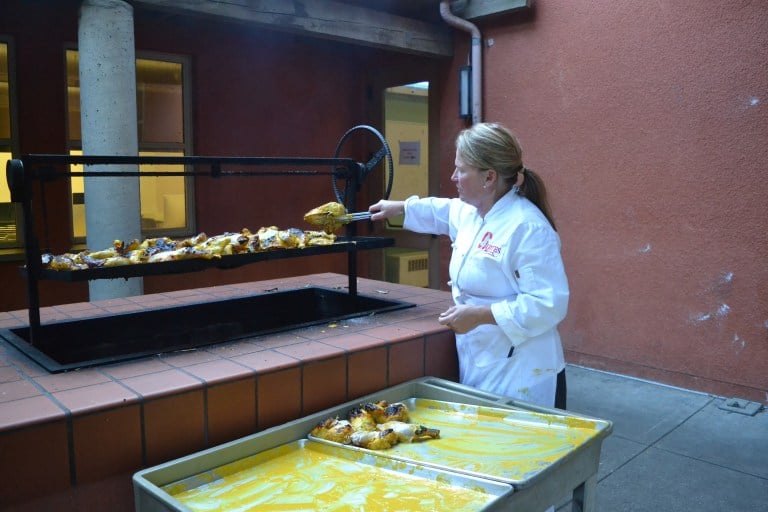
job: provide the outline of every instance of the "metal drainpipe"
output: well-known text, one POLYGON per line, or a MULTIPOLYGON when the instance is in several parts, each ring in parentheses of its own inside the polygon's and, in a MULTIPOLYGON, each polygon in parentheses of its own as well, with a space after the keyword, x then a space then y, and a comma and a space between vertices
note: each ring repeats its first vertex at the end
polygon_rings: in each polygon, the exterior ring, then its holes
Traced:
POLYGON ((470 60, 471 70, 472 120, 473 124, 481 122, 482 118, 482 37, 478 28, 470 22, 462 18, 455 16, 451 11, 449 0, 443 0, 440 4, 440 12, 442 19, 455 28, 471 33, 471 55, 470 60))

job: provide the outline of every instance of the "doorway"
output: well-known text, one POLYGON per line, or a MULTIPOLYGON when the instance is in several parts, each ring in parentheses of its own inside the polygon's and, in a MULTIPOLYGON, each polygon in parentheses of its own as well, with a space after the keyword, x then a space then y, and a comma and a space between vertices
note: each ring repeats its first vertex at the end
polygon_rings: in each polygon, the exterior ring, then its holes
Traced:
MULTIPOLYGON (((394 177, 390 199, 403 200, 413 195, 424 197, 430 195, 429 93, 431 84, 427 81, 419 81, 388 87, 383 90, 384 135, 391 150, 394 162, 394 177)), ((430 255, 433 237, 411 233, 403 229, 403 216, 385 221, 385 236, 395 238, 395 247, 384 249, 382 265, 383 280, 415 286, 428 287, 435 284, 430 278, 430 260, 435 261, 430 255)))

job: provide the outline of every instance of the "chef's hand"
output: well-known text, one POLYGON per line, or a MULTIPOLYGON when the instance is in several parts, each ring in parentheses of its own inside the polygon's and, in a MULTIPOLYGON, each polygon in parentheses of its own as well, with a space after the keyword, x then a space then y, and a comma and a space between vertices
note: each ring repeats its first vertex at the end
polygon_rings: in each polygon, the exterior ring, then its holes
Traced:
POLYGON ((482 324, 496 324, 490 306, 455 305, 439 315, 438 320, 440 324, 448 326, 458 334, 463 334, 472 330, 482 324))
POLYGON ((404 201, 383 200, 383 199, 369 207, 368 211, 372 213, 371 220, 383 220, 404 214, 404 201))

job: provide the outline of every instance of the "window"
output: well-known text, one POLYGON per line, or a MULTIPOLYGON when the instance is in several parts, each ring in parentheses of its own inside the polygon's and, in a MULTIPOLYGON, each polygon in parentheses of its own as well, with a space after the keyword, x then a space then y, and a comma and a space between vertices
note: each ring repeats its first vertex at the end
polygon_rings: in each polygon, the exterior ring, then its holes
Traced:
POLYGON ((2 169, 0 183, 0 247, 10 247, 18 245, 17 240, 17 205, 10 200, 10 193, 5 176, 6 162, 12 158, 14 144, 12 130, 13 126, 12 119, 11 85, 9 49, 10 43, 0 40, 0 164, 2 169))
MULTIPOLYGON (((167 57, 155 58, 136 58, 138 136, 140 156, 181 156, 188 154, 185 118, 186 110, 184 84, 189 82, 187 76, 189 67, 183 59, 167 57)), ((191 232, 191 177, 173 176, 149 176, 140 178, 140 193, 142 230, 146 236, 159 233, 164 235, 183 234, 191 232)), ((81 146, 78 54, 76 50, 66 50, 67 70, 68 125, 70 146, 70 154, 77 155, 82 154, 81 146)), ((71 181, 73 239, 83 241, 86 233, 84 190, 84 181, 82 177, 73 177, 71 181)), ((140 172, 174 172, 183 171, 182 166, 163 166, 141 165, 140 172)), ((73 166, 72 171, 77 172, 82 171, 82 166, 73 166)))

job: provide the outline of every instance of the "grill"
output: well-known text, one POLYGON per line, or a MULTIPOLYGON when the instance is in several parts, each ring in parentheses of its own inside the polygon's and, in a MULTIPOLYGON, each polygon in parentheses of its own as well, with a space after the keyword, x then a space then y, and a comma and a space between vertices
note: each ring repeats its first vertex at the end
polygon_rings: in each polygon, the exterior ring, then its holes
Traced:
POLYGON ((345 234, 330 245, 230 255, 214 259, 195 259, 65 271, 43 269, 32 204, 32 191, 50 181, 78 176, 92 177, 203 176, 221 179, 235 178, 329 176, 336 199, 352 211, 358 191, 367 175, 381 164, 386 164, 388 183, 384 192, 387 199, 392 183, 392 156, 384 137, 373 128, 362 125, 348 130, 341 139, 332 158, 220 157, 201 157, 29 155, 8 162, 6 173, 12 201, 21 204, 24 218, 25 265, 21 270, 27 281, 29 327, 0 331, 0 335, 52 373, 237 339, 376 313, 381 313, 413 306, 403 302, 359 295, 357 291, 357 260, 359 251, 384 248, 395 244, 391 238, 357 236, 354 222, 347 224, 345 234), (346 252, 348 269, 348 293, 317 288, 263 294, 237 299, 67 322, 41 324, 39 286, 40 280, 54 280, 70 282, 192 272, 211 268, 230 269, 267 260, 312 256, 346 252), (368 161, 363 163, 339 156, 346 141, 359 132, 374 134, 381 146, 368 161), (92 164, 107 170, 110 165, 183 165, 185 171, 161 172, 87 171, 92 164), (86 165, 84 172, 71 172, 72 165, 86 165))
POLYGON ((30 343, 31 329, 27 327, 2 330, 0 336, 52 373, 128 360, 165 352, 169 352, 258 336, 374 314, 380 314, 415 306, 409 303, 316 287, 259 294, 247 297, 73 321, 50 323, 38 327, 35 346, 30 343))

